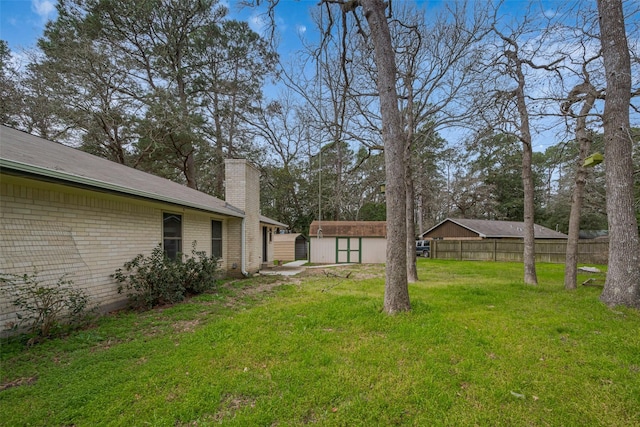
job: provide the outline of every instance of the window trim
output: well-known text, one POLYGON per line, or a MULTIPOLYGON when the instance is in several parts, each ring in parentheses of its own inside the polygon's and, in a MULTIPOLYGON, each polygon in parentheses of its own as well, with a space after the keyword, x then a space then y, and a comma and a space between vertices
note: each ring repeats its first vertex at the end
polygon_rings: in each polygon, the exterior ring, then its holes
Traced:
POLYGON ((221 259, 223 258, 223 254, 224 250, 223 251, 224 237, 224 223, 222 219, 211 218, 211 256, 221 259), (220 223, 220 237, 214 237, 213 228, 214 223, 220 223), (219 255, 214 252, 214 241, 219 243, 219 248, 220 252, 219 255))
POLYGON ((182 243, 184 232, 183 228, 184 221, 182 213, 171 212, 167 211, 162 211, 162 244, 163 250, 165 254, 170 259, 174 260, 178 258, 178 254, 181 254, 183 251, 183 241, 182 243), (172 216, 179 218, 179 236, 175 237, 170 237, 166 236, 165 221, 172 216), (177 242, 177 249, 175 254, 168 252, 166 242, 171 241, 177 242))

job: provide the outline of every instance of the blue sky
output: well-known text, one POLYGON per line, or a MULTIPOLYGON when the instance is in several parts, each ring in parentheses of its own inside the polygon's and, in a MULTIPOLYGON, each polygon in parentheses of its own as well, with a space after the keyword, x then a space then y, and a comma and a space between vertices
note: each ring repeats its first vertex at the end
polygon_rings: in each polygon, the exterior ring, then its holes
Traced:
MULTIPOLYGON (((42 36, 46 21, 56 18, 56 8, 57 0, 0 0, 0 39, 6 40, 14 54, 19 56, 23 50, 35 47, 38 38, 42 36)), ((310 17, 310 11, 318 8, 319 0, 280 0, 276 10, 276 23, 277 29, 280 34, 280 54, 286 59, 287 53, 300 47, 300 35, 309 38, 315 38, 317 33, 310 17)), ((239 8, 240 0, 219 0, 228 7, 232 18, 248 21, 252 28, 260 34, 262 29, 261 14, 264 10, 264 6, 260 9, 239 8)), ((525 8, 528 0, 507 0, 505 10, 515 13, 525 8)), ((439 8, 448 0, 416 0, 420 4, 426 4, 429 9, 439 8)), ((554 6, 559 0, 542 0, 544 4, 554 6)))
MULTIPOLYGON (((56 17, 56 0, 0 0, 0 39, 6 40, 14 54, 20 54, 23 50, 35 47, 38 38, 42 35, 46 22, 56 17)), ((281 0, 276 11, 277 26, 281 38, 281 54, 299 47, 299 35, 313 28, 309 15, 309 9, 317 8, 318 0, 281 0)), ((261 10, 240 9, 238 0, 224 0, 223 3, 230 9, 230 15, 234 18, 248 21, 253 29, 260 33, 261 29, 261 10)))
MULTIPOLYGON (((57 0, 0 0, 0 39, 6 40, 17 61, 21 63, 22 51, 35 48, 38 38, 42 36, 46 21, 56 18, 56 8, 57 0)), ((280 46, 279 51, 282 61, 287 62, 289 58, 289 54, 301 47, 300 36, 310 40, 317 38, 318 34, 310 17, 312 9, 318 10, 319 0, 280 0, 276 12, 276 26, 279 33, 280 46)), ((229 8, 231 17, 235 19, 246 20, 255 31, 262 33, 261 15, 264 11, 264 6, 260 9, 240 9, 238 0, 219 0, 229 8)), ((529 0, 505 0, 503 7, 503 18, 509 19, 526 10, 529 0)), ((539 8, 544 9, 544 13, 550 13, 565 0, 537 0, 534 4, 539 8)), ((421 4, 432 10, 440 7, 449 0, 415 0, 421 4)), ((549 142, 539 143, 536 148, 542 149, 555 139, 550 137, 549 142)), ((627 5, 639 4, 640 0, 627 0, 627 5)), ((595 0, 570 0, 575 2, 584 1, 591 2, 595 0)))
POLYGON ((38 37, 41 35, 45 24, 49 18, 53 17, 55 12, 55 2, 48 0, 2 0, 0 3, 0 38, 7 41, 11 50, 17 52, 25 48, 29 48, 34 46, 38 37))

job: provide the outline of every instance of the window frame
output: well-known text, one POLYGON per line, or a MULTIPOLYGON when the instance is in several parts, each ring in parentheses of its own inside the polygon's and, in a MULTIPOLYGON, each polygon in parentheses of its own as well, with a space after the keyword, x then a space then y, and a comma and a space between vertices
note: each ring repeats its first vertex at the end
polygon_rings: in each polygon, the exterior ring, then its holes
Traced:
POLYGON ((176 260, 180 254, 182 254, 183 247, 182 243, 183 237, 183 214, 172 212, 162 212, 162 244, 165 255, 172 260, 176 260), (177 217, 179 225, 177 236, 168 236, 166 222, 172 217, 177 217), (175 248, 168 244, 168 242, 174 242, 175 248))
POLYGON ((222 260, 223 254, 223 221, 219 219, 211 219, 211 256, 222 260), (214 224, 219 224, 219 236, 214 236, 214 224), (219 253, 216 253, 216 248, 219 249, 219 253))

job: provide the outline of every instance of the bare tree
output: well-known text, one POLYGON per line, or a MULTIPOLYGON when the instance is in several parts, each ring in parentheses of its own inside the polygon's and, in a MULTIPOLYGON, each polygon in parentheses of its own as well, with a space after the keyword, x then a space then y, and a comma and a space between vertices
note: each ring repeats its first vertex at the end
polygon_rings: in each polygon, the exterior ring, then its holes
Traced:
MULTIPOLYGON (((578 53, 579 57, 572 60, 576 67, 574 79, 578 79, 578 83, 570 90, 560 109, 562 114, 575 121, 574 131, 575 139, 578 145, 578 154, 575 160, 575 181, 571 195, 571 208, 569 218, 564 280, 565 290, 576 289, 578 254, 578 244, 582 209, 584 201, 588 170, 584 165, 586 158, 590 155, 593 138, 593 133, 588 128, 591 112, 597 100, 603 98, 603 91, 597 88, 601 83, 598 78, 599 72, 591 73, 601 66, 602 57, 600 50, 592 46, 595 39, 590 33, 589 28, 593 23, 594 10, 586 9, 578 13, 578 19, 583 21, 579 26, 559 33, 566 35, 572 33, 576 33, 578 38, 574 44, 574 52, 578 53), (573 106, 582 104, 578 112, 574 111, 573 106), (597 74, 595 78, 591 74, 597 74)), ((600 115, 595 115, 596 121, 601 119, 600 115)), ((569 66, 567 72, 575 67, 569 66)))
POLYGON ((562 109, 568 114, 572 114, 570 108, 572 104, 582 101, 582 106, 578 114, 574 114, 576 118, 575 135, 579 145, 579 153, 576 164, 575 186, 572 194, 566 255, 564 284, 566 289, 575 289, 577 277, 578 245, 581 212, 583 203, 587 172, 584 162, 591 150, 592 135, 587 128, 587 117, 599 96, 599 92, 588 80, 588 73, 585 66, 584 74, 586 78, 584 82, 574 87, 562 109))
POLYGON ((377 71, 377 83, 380 100, 380 110, 383 124, 382 133, 384 143, 387 199, 387 246, 384 309, 387 314, 411 310, 407 282, 406 231, 406 201, 405 178, 405 152, 407 144, 402 127, 401 116, 398 106, 396 83, 397 79, 395 58, 386 13, 386 4, 381 0, 361 0, 363 12, 369 26, 371 39, 374 48, 377 71))
POLYGON ((604 121, 607 199, 607 211, 610 243, 608 272, 601 300, 608 305, 622 305, 640 308, 640 241, 634 209, 632 147, 629 108, 631 97, 631 64, 622 5, 622 0, 597 0, 598 7, 602 50, 607 81, 604 121))
MULTIPOLYGON (((345 68, 347 60, 345 47, 347 32, 346 15, 352 16, 357 32, 363 36, 364 41, 373 46, 375 70, 371 77, 376 81, 377 93, 381 124, 381 131, 373 121, 369 122, 374 134, 381 134, 384 148, 387 208, 387 245, 384 311, 389 314, 410 310, 407 276, 407 247, 405 164, 405 152, 408 146, 402 126, 402 119, 398 105, 397 84, 397 70, 388 19, 386 13, 389 4, 379 0, 322 0, 321 5, 329 11, 327 29, 322 32, 330 31, 334 23, 330 9, 330 5, 339 5, 342 15, 342 55, 340 61, 340 73, 344 79, 344 88, 350 88, 349 75, 345 68)), ((278 0, 271 0, 269 8, 271 12, 277 4, 278 0)), ((345 114, 345 108, 335 109, 340 115, 345 114)), ((361 115, 365 120, 369 120, 368 115, 361 115)), ((369 91, 369 97, 377 95, 369 91)), ((340 143, 340 139, 334 139, 334 143, 340 143)), ((344 127, 339 130, 344 133, 344 127)))
POLYGON ((523 155, 522 162, 522 177, 524 193, 524 283, 534 285, 538 284, 535 264, 535 241, 534 226, 535 222, 534 213, 535 209, 534 196, 534 186, 532 168, 533 151, 528 109, 526 100, 525 87, 526 80, 523 68, 528 63, 519 56, 519 45, 515 39, 504 35, 496 29, 494 30, 505 43, 504 56, 505 60, 504 64, 508 74, 512 76, 516 82, 517 87, 511 91, 502 92, 503 96, 515 99, 519 121, 517 134, 522 144, 523 155))
POLYGON ((415 193, 416 177, 413 172, 415 162, 412 149, 416 136, 434 135, 438 129, 463 120, 471 114, 471 110, 461 105, 459 95, 462 90, 472 82, 472 65, 478 56, 480 41, 488 32, 486 15, 483 5, 471 10, 467 1, 452 2, 427 23, 424 12, 402 3, 394 9, 394 18, 391 22, 392 35, 398 66, 399 88, 404 131, 408 144, 405 154, 405 173, 407 197, 407 271, 409 283, 417 281, 416 256, 414 239, 416 235, 416 197, 415 193))
POLYGON ((534 285, 538 284, 535 263, 535 217, 535 187, 532 167, 533 153, 532 111, 531 104, 536 104, 545 95, 533 95, 540 86, 535 86, 535 80, 542 78, 538 74, 546 72, 545 79, 553 79, 557 74, 557 70, 564 57, 563 51, 555 51, 548 48, 549 31, 541 31, 540 28, 549 28, 552 23, 543 14, 530 10, 522 16, 513 28, 506 24, 497 25, 498 17, 494 17, 493 32, 496 36, 495 45, 486 47, 489 60, 480 65, 486 69, 481 71, 491 70, 492 75, 484 77, 491 80, 489 92, 493 94, 494 105, 489 107, 484 99, 478 112, 486 117, 489 127, 499 128, 502 132, 510 134, 518 138, 522 145, 522 179, 524 194, 524 283, 534 285))

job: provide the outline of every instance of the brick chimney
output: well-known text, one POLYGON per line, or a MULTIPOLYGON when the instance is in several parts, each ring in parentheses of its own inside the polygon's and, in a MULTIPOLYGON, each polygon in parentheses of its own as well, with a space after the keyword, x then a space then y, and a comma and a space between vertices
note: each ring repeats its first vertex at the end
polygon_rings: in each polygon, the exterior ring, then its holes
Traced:
POLYGON ((244 244, 245 250, 244 259, 246 271, 251 272, 258 271, 262 263, 262 238, 260 226, 260 171, 245 159, 225 159, 225 201, 231 205, 244 211, 245 215, 245 223, 244 244))

